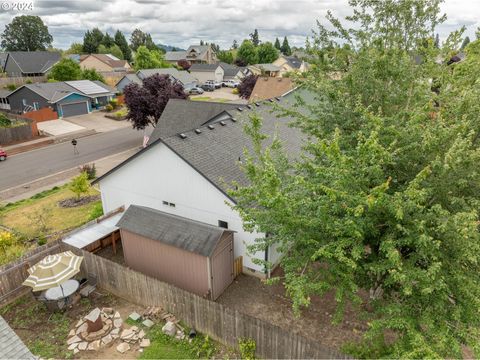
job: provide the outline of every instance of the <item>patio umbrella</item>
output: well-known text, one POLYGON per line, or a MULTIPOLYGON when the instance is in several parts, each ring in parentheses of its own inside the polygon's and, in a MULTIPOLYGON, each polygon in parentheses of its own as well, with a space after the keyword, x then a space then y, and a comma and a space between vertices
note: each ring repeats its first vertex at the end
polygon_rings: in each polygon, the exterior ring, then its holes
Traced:
POLYGON ((22 283, 24 285, 32 287, 32 291, 39 291, 62 285, 62 283, 71 278, 80 271, 80 267, 83 257, 76 255, 70 251, 65 252, 53 255, 49 255, 35 265, 28 269, 30 276, 22 283))

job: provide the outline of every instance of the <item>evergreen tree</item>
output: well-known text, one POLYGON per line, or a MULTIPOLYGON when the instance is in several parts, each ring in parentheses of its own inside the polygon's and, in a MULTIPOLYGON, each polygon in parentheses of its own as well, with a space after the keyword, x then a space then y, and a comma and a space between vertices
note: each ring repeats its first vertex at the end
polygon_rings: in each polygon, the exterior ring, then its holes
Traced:
POLYGON ((113 38, 107 33, 106 33, 103 38, 102 43, 105 47, 109 48, 112 47, 115 43, 113 38))
POLYGON ((238 48, 238 44, 237 40, 233 40, 232 47, 232 49, 237 49, 238 48))
POLYGON ((259 36, 258 31, 256 28, 253 33, 250 34, 250 39, 253 45, 256 47, 260 44, 259 36))
POLYGON ((200 40, 200 46, 204 46, 205 44, 203 40, 200 40))
POLYGON ((461 45, 461 50, 463 50, 470 42, 470 40, 468 36, 466 36, 461 45))
POLYGON ((277 50, 281 51, 281 45, 279 40, 278 37, 277 37, 275 41, 274 45, 277 50))
POLYGON ((89 54, 93 54, 98 52, 98 48, 101 43, 102 43, 104 36, 102 32, 97 28, 95 28, 91 31, 87 31, 84 36, 83 45, 83 52, 89 54))
POLYGON ((135 51, 141 46, 145 46, 146 44, 146 39, 147 35, 141 30, 137 28, 132 33, 130 39, 130 44, 131 48, 135 51))
POLYGON ((289 45, 287 37, 285 36, 281 47, 281 51, 284 55, 289 56, 292 54, 291 49, 289 45))
POLYGON ((148 48, 146 49, 153 50, 158 50, 158 48, 155 44, 150 34, 146 34, 145 38, 145 42, 144 45, 148 48))
POLYGON ((114 39, 115 43, 120 49, 123 55, 123 59, 127 60, 130 63, 132 59, 132 55, 131 50, 125 37, 123 33, 119 30, 117 30, 115 34, 115 38, 114 39))
POLYGON ((437 32, 435 39, 434 45, 438 50, 440 47, 440 42, 439 35, 437 32))

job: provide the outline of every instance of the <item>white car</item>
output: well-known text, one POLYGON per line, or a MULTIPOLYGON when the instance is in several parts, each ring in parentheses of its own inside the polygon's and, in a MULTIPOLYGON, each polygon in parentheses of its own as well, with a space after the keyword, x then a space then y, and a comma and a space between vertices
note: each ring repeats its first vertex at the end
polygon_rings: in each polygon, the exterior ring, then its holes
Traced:
POLYGON ((234 88, 238 87, 239 83, 238 81, 232 80, 226 80, 222 82, 223 86, 225 87, 234 88))
POLYGON ((214 86, 215 89, 218 89, 222 87, 222 83, 221 82, 217 82, 212 80, 207 80, 205 83, 205 84, 214 86))

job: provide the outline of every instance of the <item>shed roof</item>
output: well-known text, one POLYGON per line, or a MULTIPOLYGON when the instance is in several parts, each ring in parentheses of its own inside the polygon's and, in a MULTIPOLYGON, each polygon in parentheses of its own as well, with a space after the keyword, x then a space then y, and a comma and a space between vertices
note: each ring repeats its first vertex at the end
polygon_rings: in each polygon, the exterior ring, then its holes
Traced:
POLYGON ((10 327, 6 321, 0 315, 0 359, 36 359, 26 346, 16 334, 10 327))
POLYGON ((8 56, 7 61, 11 58, 17 63, 23 73, 44 73, 56 63, 60 60, 61 56, 59 52, 43 51, 18 51, 16 52, 8 52, 8 56))
POLYGON ((143 206, 131 205, 116 225, 120 228, 156 241, 207 257, 213 253, 218 242, 226 231, 232 232, 226 229, 196 221, 143 206))

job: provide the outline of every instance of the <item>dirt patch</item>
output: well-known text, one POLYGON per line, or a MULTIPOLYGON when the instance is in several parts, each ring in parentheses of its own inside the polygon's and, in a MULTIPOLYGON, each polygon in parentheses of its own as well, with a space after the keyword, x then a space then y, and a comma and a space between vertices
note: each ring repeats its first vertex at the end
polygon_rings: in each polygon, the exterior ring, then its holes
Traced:
POLYGON ((92 195, 90 196, 86 196, 79 199, 73 198, 64 199, 64 200, 58 202, 59 206, 63 208, 72 208, 82 206, 98 200, 100 199, 100 195, 92 195))
POLYGON ((241 312, 266 321, 292 332, 317 341, 328 348, 334 350, 341 351, 342 345, 347 342, 360 340, 363 333, 367 328, 366 322, 359 319, 357 312, 352 306, 348 306, 345 312, 344 320, 339 325, 333 325, 332 320, 335 310, 336 303, 333 291, 322 297, 315 296, 311 297, 311 304, 309 308, 303 311, 299 317, 295 316, 292 309, 292 303, 285 293, 283 284, 267 285, 257 278, 241 274, 216 301, 241 312))

